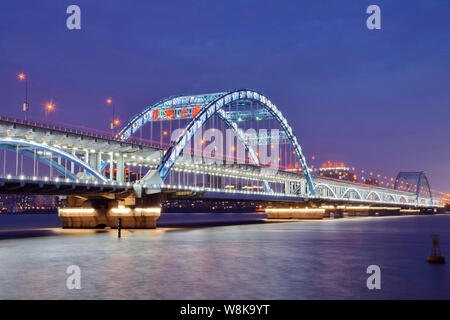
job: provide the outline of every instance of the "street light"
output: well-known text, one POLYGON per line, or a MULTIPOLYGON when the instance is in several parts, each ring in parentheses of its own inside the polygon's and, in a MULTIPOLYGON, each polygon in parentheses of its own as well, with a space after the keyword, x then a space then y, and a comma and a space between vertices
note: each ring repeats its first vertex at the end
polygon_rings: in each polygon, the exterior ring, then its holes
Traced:
POLYGON ((27 112, 29 108, 28 97, 28 80, 27 76, 23 73, 20 73, 18 76, 19 81, 25 81, 25 100, 23 104, 23 112, 25 112, 25 120, 27 120, 27 112))
POLYGON ((119 120, 115 118, 115 106, 112 99, 107 97, 106 102, 108 105, 112 105, 112 120, 110 124, 110 128, 112 132, 113 133, 114 133, 114 129, 118 124, 119 126, 120 122, 119 120))
POLYGON ((45 122, 47 122, 48 116, 49 113, 53 111, 54 111, 55 107, 54 103, 52 102, 50 102, 46 104, 45 109, 45 122))

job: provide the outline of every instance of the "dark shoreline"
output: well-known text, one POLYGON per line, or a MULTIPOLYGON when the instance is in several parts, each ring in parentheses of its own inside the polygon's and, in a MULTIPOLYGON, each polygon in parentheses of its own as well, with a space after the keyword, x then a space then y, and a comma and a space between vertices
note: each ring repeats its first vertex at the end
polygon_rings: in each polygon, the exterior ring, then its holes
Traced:
MULTIPOLYGON (((57 229, 62 230, 62 224, 57 214, 49 213, 44 214, 30 213, 11 213, 7 214, 0 214, 0 240, 5 239, 60 235, 60 233, 50 229, 57 229)), ((158 221, 157 228, 192 228, 213 227, 265 223, 266 215, 254 213, 250 214, 234 213, 189 213, 185 214, 179 213, 163 213, 158 221)), ((102 231, 103 229, 91 229, 102 231)))

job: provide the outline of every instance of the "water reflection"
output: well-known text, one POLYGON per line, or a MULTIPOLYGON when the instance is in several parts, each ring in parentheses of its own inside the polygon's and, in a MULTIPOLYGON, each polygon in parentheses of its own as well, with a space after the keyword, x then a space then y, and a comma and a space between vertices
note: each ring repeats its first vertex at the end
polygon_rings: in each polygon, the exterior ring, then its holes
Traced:
POLYGON ((430 265, 425 261, 431 247, 429 234, 440 233, 443 254, 450 257, 450 216, 427 217, 367 218, 298 223, 278 223, 200 228, 162 228, 154 230, 125 230, 119 240, 115 230, 64 230, 50 227, 53 236, 0 240, 0 298, 6 299, 206 299, 331 299, 450 298, 450 279, 448 265, 430 265), (380 265, 382 272, 382 290, 369 292, 365 284, 367 278, 366 267, 372 264, 380 265), (79 265, 82 273, 82 290, 66 290, 66 268, 73 264, 79 265))

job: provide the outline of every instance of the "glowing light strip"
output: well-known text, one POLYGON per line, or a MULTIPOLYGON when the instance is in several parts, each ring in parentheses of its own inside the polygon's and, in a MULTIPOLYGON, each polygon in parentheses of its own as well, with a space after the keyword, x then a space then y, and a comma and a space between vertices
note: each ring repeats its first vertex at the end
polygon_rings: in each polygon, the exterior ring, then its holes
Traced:
POLYGON ((61 216, 69 216, 67 215, 74 216, 93 216, 97 215, 96 210, 92 208, 61 208, 59 209, 58 210, 58 215, 61 216))
POLYGON ((138 215, 147 216, 159 216, 161 212, 161 208, 157 207, 152 207, 140 208, 142 207, 131 209, 133 208, 127 208, 123 206, 119 206, 118 208, 112 208, 110 211, 112 214, 122 216, 132 216, 138 214, 138 215))
POLYGON ((127 214, 131 213, 131 209, 130 208, 126 208, 122 206, 117 207, 119 208, 112 208, 111 211, 112 213, 119 214, 127 214))
POLYGON ((150 207, 146 208, 136 208, 133 210, 137 213, 141 213, 156 214, 160 214, 161 212, 161 208, 157 207, 150 207))
POLYGON ((325 213, 325 209, 316 208, 318 209, 312 208, 266 208, 265 211, 267 213, 325 213))
POLYGON ((379 207, 361 206, 345 206, 343 207, 337 207, 344 210, 354 211, 363 210, 398 210, 402 208, 398 207, 379 207))

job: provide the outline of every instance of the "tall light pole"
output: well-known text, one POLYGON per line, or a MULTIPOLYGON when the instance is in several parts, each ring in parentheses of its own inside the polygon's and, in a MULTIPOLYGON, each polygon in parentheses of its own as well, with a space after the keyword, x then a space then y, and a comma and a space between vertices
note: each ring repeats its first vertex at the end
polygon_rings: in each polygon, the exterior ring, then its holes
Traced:
POLYGON ((27 120, 27 112, 29 108, 28 97, 28 78, 24 73, 20 73, 17 78, 21 81, 25 81, 25 100, 23 104, 23 111, 25 114, 25 120, 27 120))
POLYGON ((111 98, 108 98, 106 101, 106 102, 108 105, 112 105, 112 119, 110 125, 111 133, 114 134, 114 130, 119 124, 120 126, 120 120, 115 118, 115 106, 111 98))

